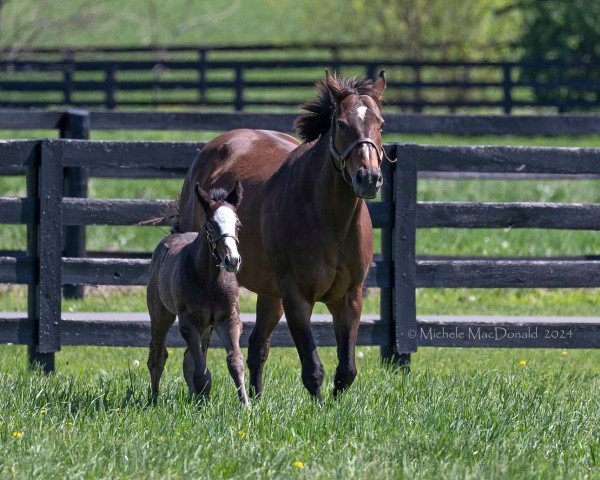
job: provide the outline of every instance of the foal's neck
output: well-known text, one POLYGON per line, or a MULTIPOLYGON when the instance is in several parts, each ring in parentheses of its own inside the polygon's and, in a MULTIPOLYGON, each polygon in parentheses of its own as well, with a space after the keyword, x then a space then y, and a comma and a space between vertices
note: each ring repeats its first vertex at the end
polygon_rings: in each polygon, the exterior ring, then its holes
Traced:
POLYGON ((199 278, 203 278, 210 282, 215 282, 221 273, 221 269, 217 264, 216 258, 212 255, 204 227, 202 227, 192 245, 192 255, 193 255, 195 271, 199 278))

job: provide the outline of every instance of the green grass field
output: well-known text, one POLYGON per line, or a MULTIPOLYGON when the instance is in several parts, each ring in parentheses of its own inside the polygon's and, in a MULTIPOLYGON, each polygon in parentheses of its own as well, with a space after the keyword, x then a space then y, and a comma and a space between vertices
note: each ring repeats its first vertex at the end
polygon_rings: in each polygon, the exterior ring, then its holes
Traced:
POLYGON ((245 411, 240 408, 221 351, 209 353, 209 365, 213 374, 212 398, 208 404, 196 404, 187 395, 181 372, 182 350, 172 350, 163 379, 163 390, 156 406, 149 405, 147 393, 146 349, 100 348, 65 348, 58 356, 58 373, 48 377, 26 370, 24 347, 0 346, 0 478, 384 478, 582 478, 600 478, 600 351, 422 349, 414 357, 412 374, 408 376, 380 367, 376 348, 358 348, 359 375, 354 385, 338 402, 330 394, 335 355, 333 348, 320 349, 326 370, 326 394, 322 407, 312 402, 300 383, 298 358, 291 349, 274 349, 267 364, 265 397, 245 411))

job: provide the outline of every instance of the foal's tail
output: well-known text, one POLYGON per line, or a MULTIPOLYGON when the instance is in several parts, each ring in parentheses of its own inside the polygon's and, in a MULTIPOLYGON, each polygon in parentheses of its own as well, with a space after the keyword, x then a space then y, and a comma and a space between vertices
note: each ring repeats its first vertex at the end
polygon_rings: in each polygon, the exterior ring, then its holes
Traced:
POLYGON ((168 203, 165 207, 164 216, 156 217, 142 221, 137 224, 140 226, 171 226, 171 233, 179 233, 179 221, 180 217, 179 213, 178 200, 173 201, 168 203))

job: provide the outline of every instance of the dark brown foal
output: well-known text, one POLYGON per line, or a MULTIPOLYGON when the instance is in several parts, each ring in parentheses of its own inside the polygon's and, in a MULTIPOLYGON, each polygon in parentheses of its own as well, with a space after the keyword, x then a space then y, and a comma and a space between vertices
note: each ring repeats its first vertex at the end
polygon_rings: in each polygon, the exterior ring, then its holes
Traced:
POLYGON ((150 371, 152 393, 156 395, 159 389, 159 382, 167 359, 166 336, 177 315, 181 333, 187 344, 184 356, 183 373, 191 393, 209 397, 211 385, 211 375, 206 364, 206 356, 211 332, 214 327, 226 349, 228 369, 235 383, 240 400, 244 406, 248 404, 244 381, 244 361, 239 345, 242 328, 239 313, 237 272, 242 264, 237 245, 237 235, 239 221, 235 210, 241 199, 242 193, 241 185, 238 181, 230 193, 222 189, 212 189, 209 195, 196 184, 195 193, 206 220, 200 233, 173 234, 162 240, 154 251, 151 263, 150 279, 147 290, 147 303, 151 320, 151 338, 148 365, 150 371))

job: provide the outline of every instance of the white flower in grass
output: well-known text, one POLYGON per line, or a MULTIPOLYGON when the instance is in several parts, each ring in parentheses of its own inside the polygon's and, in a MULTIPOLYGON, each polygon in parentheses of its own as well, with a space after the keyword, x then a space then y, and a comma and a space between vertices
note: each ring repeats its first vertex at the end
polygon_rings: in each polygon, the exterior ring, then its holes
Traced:
POLYGON ((362 351, 358 351, 357 356, 357 357, 361 359, 364 358, 364 352, 362 351))
POLYGON ((133 361, 133 365, 136 369, 137 368, 140 366, 140 361, 136 359, 134 360, 133 361))

